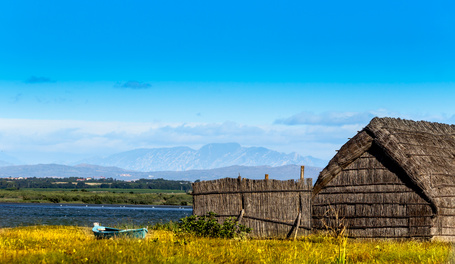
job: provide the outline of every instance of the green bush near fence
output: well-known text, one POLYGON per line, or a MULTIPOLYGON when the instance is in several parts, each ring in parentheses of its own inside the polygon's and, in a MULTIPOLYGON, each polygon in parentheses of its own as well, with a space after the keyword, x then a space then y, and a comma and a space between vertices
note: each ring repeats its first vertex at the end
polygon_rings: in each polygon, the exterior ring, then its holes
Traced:
POLYGON ((181 232, 193 234, 197 236, 205 237, 220 238, 226 238, 230 239, 235 238, 243 238, 246 234, 251 232, 252 229, 238 223, 234 218, 230 217, 225 220, 223 224, 219 224, 216 218, 216 214, 212 212, 209 212, 205 215, 201 216, 193 215, 180 219, 178 226, 178 231, 181 232))

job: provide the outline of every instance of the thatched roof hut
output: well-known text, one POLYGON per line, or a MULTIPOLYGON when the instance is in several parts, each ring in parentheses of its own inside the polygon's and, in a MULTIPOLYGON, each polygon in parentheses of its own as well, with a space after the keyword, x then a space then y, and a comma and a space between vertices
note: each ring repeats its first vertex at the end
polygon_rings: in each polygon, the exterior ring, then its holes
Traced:
POLYGON ((389 118, 374 118, 369 124, 342 147, 320 174, 313 190, 313 228, 324 229, 324 224, 337 215, 345 220, 351 237, 366 238, 405 238, 414 237, 449 240, 455 240, 455 126, 437 123, 389 118))

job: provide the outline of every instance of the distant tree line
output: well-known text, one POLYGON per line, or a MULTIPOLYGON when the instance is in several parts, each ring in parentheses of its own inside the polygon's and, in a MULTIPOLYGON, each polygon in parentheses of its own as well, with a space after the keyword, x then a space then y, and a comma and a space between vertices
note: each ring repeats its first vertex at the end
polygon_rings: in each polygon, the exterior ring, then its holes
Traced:
POLYGON ((190 181, 186 181, 166 180, 161 178, 157 179, 142 179, 130 182, 113 179, 113 178, 81 180, 81 178, 74 177, 62 178, 40 178, 32 177, 34 178, 20 179, 16 179, 4 178, 0 179, 0 189, 7 189, 16 190, 26 188, 51 188, 74 189, 107 188, 105 189, 152 189, 175 190, 182 190, 186 192, 190 191, 192 188, 190 181))

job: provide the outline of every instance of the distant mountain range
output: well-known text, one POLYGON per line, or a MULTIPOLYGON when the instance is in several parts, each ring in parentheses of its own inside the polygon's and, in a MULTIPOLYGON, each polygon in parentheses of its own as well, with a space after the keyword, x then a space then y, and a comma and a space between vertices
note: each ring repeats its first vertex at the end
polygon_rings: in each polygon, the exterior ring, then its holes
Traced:
MULTIPOLYGON (((106 167, 84 164, 73 166, 54 164, 38 164, 36 165, 24 165, 6 166, 0 168, 0 177, 39 177, 37 178, 46 177, 107 177, 111 177, 120 179, 122 174, 129 174, 129 171, 114 167, 106 167)), ((148 174, 141 172, 136 172, 135 176, 143 178, 148 176, 148 174)))
MULTIPOLYGON (((201 180, 210 180, 228 177, 235 178, 240 175, 244 178, 255 179, 264 179, 265 174, 269 174, 270 179, 286 180, 289 179, 299 179, 300 175, 300 166, 296 165, 288 165, 276 167, 264 166, 234 166, 205 170, 171 171, 164 171, 142 172, 126 170, 115 167, 106 167, 94 165, 82 164, 76 166, 72 166, 53 164, 41 164, 37 165, 29 165, 7 166, 0 168, 0 177, 11 177, 15 178, 20 177, 92 177, 103 177, 124 180, 131 180, 143 178, 147 178, 151 179, 162 178, 170 180, 186 180, 190 181, 201 180)), ((311 178, 316 179, 322 168, 307 166, 305 168, 305 178, 311 178)))
POLYGON ((227 143, 223 144, 209 144, 202 147, 197 151, 188 147, 137 149, 119 153, 103 158, 97 158, 87 159, 77 162, 105 166, 113 166, 129 170, 140 171, 174 171, 203 170, 233 166, 269 166, 274 167, 294 164, 318 167, 325 167, 328 162, 309 156, 304 157, 296 153, 286 154, 260 147, 243 147, 236 143, 227 143))
POLYGON ((26 165, 13 165, 18 163, 16 158, 0 153, 0 177, 108 177, 126 180, 145 178, 160 178, 178 180, 207 180, 228 177, 236 177, 240 174, 243 177, 254 179, 262 179, 266 173, 272 179, 299 179, 300 165, 305 165, 305 172, 309 178, 316 178, 321 168, 325 167, 327 162, 310 156, 304 157, 296 153, 286 154, 260 147, 243 147, 236 143, 227 143, 225 144, 208 144, 197 150, 186 147, 139 149, 119 153, 103 158, 92 158, 83 160, 72 165, 50 164, 26 165))

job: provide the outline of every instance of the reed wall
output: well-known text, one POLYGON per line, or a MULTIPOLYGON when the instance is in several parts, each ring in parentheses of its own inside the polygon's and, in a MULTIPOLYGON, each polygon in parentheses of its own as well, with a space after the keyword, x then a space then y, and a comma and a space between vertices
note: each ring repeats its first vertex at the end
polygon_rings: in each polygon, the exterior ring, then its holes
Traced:
POLYGON ((228 217, 235 217, 242 224, 252 228, 251 236, 258 237, 272 237, 276 238, 293 237, 309 234, 312 225, 311 212, 312 179, 296 181, 292 180, 285 181, 273 180, 252 180, 238 177, 240 178, 227 178, 216 180, 193 183, 193 213, 196 215, 203 215, 211 211, 217 213, 221 222, 228 217))
POLYGON ((435 217, 430 204, 423 195, 419 195, 419 189, 413 185, 402 169, 385 157, 379 149, 373 145, 370 149, 346 167, 315 196, 313 203, 313 227, 317 230, 326 230, 326 224, 332 221, 336 214, 339 218, 344 219, 350 237, 361 238, 431 238, 435 217))

